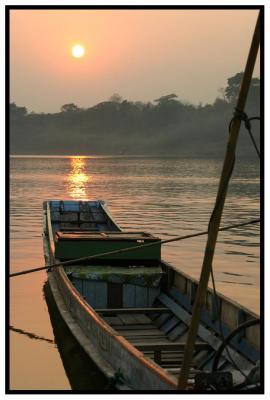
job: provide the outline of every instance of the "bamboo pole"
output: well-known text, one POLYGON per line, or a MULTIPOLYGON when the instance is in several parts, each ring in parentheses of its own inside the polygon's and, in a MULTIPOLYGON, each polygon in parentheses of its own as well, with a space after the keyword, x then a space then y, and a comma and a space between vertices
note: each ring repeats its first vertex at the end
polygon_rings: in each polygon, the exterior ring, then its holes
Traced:
MULTIPOLYGON (((191 322, 184 354, 183 364, 180 373, 178 384, 178 389, 185 390, 187 386, 187 382, 192 359, 192 355, 194 350, 194 346, 197 335, 200 317, 201 309, 205 299, 216 244, 220 223, 226 197, 230 175, 233 168, 235 156, 235 151, 241 123, 240 118, 234 118, 231 127, 221 176, 216 200, 216 204, 209 225, 208 236, 199 284, 197 290, 196 297, 193 309, 191 322)), ((249 88, 260 43, 260 15, 259 13, 247 61, 241 85, 236 109, 243 113, 249 88)))

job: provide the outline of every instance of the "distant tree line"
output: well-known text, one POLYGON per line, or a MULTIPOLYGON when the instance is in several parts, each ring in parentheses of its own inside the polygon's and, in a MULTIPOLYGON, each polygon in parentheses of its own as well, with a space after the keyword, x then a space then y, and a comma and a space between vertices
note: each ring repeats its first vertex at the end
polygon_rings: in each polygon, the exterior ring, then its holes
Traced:
MULTIPOLYGON (((124 99, 118 94, 113 94, 110 99, 89 108, 81 108, 72 103, 63 105, 59 113, 40 113, 30 112, 24 107, 17 106, 14 102, 10 104, 10 146, 11 154, 75 154, 156 155, 194 157, 219 157, 223 156, 228 133, 228 124, 233 114, 243 73, 238 73, 229 79, 226 87, 220 91, 220 96, 216 98, 213 104, 199 105, 194 105, 179 99, 175 93, 164 95, 159 98, 147 103, 138 101, 134 102, 124 99)), ((253 78, 248 98, 247 113, 251 116, 258 116, 260 111, 260 82, 259 78, 253 78)), ((242 129, 239 146, 240 154, 248 156, 254 153, 246 133, 242 129)), ((258 143, 259 137, 258 122, 253 128, 258 143)))

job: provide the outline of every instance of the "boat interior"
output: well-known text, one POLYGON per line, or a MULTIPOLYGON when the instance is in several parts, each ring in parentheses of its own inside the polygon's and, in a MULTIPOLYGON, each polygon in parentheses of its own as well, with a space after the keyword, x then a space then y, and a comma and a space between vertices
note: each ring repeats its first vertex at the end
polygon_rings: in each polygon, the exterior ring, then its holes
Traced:
MULTIPOLYGON (((109 256, 100 262, 96 260, 82 264, 73 264, 65 267, 65 272, 76 289, 103 320, 147 357, 167 371, 171 376, 178 377, 181 367, 197 284, 187 278, 183 278, 183 283, 176 285, 175 272, 171 266, 161 260, 157 253, 151 253, 150 246, 148 255, 144 258, 135 258, 114 259, 109 256)), ((250 374, 255 375, 260 357, 259 349, 256 345, 259 335, 254 326, 235 335, 222 353, 217 355, 217 351, 232 328, 221 315, 226 315, 226 302, 209 292, 201 317, 189 379, 191 381, 195 380, 195 387, 199 390, 203 388, 207 379, 214 379, 198 374, 199 371, 224 372, 218 381, 219 377, 215 377, 215 386, 222 390, 236 385, 240 387, 250 374), (256 343, 252 343, 255 333, 256 343)), ((125 238, 120 228, 111 218, 103 202, 49 201, 52 226, 56 246, 59 239, 59 234, 71 233, 78 249, 80 243, 88 244, 93 239, 86 234, 93 232, 105 233, 102 243, 117 243, 108 237, 113 231, 124 247, 145 243, 146 237, 125 238)), ((238 310, 228 315, 236 326, 250 318, 248 311, 238 310)), ((75 253, 75 258, 85 255, 83 247, 81 253, 75 253)), ((90 250, 88 245, 86 252, 90 250)))

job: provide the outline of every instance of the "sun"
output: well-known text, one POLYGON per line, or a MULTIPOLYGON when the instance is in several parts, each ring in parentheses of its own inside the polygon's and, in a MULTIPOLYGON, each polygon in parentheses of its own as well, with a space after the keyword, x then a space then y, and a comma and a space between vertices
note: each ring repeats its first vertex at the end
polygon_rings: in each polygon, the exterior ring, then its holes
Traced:
POLYGON ((77 44, 73 46, 71 52, 72 52, 72 56, 76 58, 80 58, 84 56, 85 54, 85 50, 84 46, 80 45, 81 44, 77 44))

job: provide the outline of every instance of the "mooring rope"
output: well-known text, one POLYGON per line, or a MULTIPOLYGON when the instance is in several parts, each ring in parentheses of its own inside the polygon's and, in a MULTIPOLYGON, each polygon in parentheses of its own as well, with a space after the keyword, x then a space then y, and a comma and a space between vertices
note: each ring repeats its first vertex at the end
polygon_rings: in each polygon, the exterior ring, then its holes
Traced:
POLYGON ((29 338, 47 342, 53 344, 55 344, 55 341, 52 339, 46 338, 38 335, 34 333, 17 328, 11 325, 9 326, 9 330, 20 334, 25 335, 29 338))
MULTIPOLYGON (((208 230, 196 233, 183 236, 178 236, 173 238, 145 244, 139 245, 135 247, 131 247, 93 255, 71 260, 56 263, 49 266, 35 268, 9 274, 9 277, 13 277, 43 270, 50 269, 62 266, 67 266, 73 264, 100 258, 110 255, 113 255, 126 252, 138 250, 142 248, 149 247, 161 244, 165 244, 177 241, 183 240, 208 234, 208 230)), ((248 221, 220 228, 219 231, 224 231, 252 224, 260 223, 260 219, 255 219, 248 221)))

